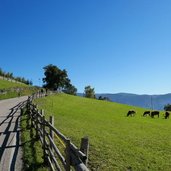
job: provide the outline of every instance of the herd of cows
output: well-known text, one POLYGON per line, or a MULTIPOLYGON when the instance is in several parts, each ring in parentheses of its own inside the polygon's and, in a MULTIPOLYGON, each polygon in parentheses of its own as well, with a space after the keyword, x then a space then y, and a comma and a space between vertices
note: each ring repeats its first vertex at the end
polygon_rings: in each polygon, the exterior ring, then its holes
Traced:
MULTIPOLYGON (((158 116, 159 119, 160 112, 158 111, 144 111, 143 115, 141 115, 145 117, 146 116, 151 116, 151 118, 154 118, 154 116, 158 116)), ((129 116, 135 116, 136 112, 135 110, 129 110, 127 114, 127 118, 129 116)), ((164 118, 167 119, 169 119, 170 114, 167 110, 164 114, 164 118)))

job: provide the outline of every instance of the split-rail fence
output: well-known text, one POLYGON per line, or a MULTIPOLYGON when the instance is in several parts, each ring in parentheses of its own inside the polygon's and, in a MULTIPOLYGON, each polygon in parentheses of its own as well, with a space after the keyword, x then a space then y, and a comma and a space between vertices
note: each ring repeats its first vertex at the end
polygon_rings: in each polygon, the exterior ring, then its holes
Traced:
POLYGON ((39 111, 37 107, 33 102, 33 99, 38 97, 42 97, 43 95, 39 93, 33 96, 29 96, 29 97, 26 103, 26 108, 30 118, 31 118, 31 125, 35 128, 36 136, 40 141, 42 145, 44 162, 49 164, 50 167, 52 171, 69 171, 75 169, 73 170, 80 171, 88 171, 89 169, 87 168, 88 158, 89 143, 87 137, 82 138, 81 141, 80 149, 75 146, 71 141, 71 140, 62 134, 59 130, 54 127, 54 117, 50 116, 49 120, 45 119, 44 112, 43 110, 39 111), (59 140, 58 145, 56 145, 56 143, 55 138, 59 140), (61 145, 64 147, 57 147, 61 145))

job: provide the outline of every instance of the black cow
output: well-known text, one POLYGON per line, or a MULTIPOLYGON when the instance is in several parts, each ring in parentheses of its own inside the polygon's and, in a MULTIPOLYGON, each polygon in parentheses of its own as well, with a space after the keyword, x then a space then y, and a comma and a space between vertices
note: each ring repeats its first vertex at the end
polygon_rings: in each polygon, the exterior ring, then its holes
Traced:
POLYGON ((169 119, 170 114, 167 110, 165 113, 165 117, 164 115, 165 119, 169 119))
POLYGON ((150 111, 145 111, 143 114, 143 116, 149 115, 150 117, 150 111))
POLYGON ((134 116, 136 113, 137 112, 133 110, 129 110, 127 114, 127 118, 129 116, 134 116))
POLYGON ((151 116, 153 119, 155 115, 157 115, 159 119, 159 111, 153 111, 151 112, 151 116))

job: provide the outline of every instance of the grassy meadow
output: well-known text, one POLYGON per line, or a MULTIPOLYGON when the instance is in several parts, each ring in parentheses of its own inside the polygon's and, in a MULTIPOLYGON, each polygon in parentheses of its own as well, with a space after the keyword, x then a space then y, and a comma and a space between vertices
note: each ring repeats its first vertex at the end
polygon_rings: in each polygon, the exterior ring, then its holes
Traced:
POLYGON ((65 135, 70 138, 73 143, 79 147, 81 137, 88 136, 90 141, 89 160, 88 166, 90 170, 107 171, 123 171, 127 170, 140 171, 171 171, 171 119, 167 120, 163 119, 163 112, 160 113, 160 118, 141 117, 145 109, 111 102, 97 100, 63 94, 59 94, 35 100, 39 107, 45 109, 46 117, 53 114, 55 117, 55 126, 65 135), (133 109, 137 111, 136 117, 126 117, 127 111, 133 109))

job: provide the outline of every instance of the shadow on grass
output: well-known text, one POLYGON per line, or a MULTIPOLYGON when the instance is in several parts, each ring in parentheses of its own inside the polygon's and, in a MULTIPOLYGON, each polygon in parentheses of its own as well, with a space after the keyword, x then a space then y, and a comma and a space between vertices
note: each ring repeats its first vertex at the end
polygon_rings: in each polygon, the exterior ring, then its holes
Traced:
POLYGON ((45 166, 43 162, 43 153, 41 144, 35 134, 35 131, 31 124, 30 118, 29 117, 26 110, 25 112, 24 110, 21 121, 22 129, 22 137, 23 149, 24 157, 23 155, 24 165, 24 169, 27 171, 33 171, 48 170, 44 168, 45 166))

